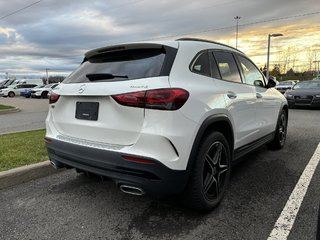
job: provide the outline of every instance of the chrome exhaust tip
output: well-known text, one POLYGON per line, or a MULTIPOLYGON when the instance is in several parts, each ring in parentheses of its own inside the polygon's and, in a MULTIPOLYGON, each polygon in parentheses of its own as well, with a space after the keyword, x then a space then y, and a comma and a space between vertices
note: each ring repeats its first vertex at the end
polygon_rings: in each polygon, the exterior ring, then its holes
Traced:
POLYGON ((50 161, 50 164, 56 169, 58 169, 57 165, 52 161, 50 161))
POLYGON ((145 194, 145 192, 140 188, 132 186, 124 185, 120 185, 120 187, 119 187, 121 191, 127 194, 135 195, 137 196, 141 196, 145 194))
POLYGON ((50 163, 55 169, 59 169, 64 167, 64 165, 58 162, 57 162, 50 160, 50 163))

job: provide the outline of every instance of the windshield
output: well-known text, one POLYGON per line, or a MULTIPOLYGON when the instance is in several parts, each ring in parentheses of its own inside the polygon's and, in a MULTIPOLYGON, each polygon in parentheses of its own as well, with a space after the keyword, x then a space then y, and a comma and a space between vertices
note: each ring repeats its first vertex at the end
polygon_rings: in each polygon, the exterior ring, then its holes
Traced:
POLYGON ((301 82, 296 84, 293 89, 320 89, 320 81, 310 81, 306 82, 301 82))
POLYGON ((164 48, 156 49, 135 49, 104 53, 92 57, 81 64, 79 68, 63 81, 65 83, 78 83, 96 81, 122 81, 134 79, 154 77, 160 76, 164 63, 166 52, 164 48))
POLYGON ((6 87, 10 85, 14 82, 14 81, 15 80, 11 80, 7 82, 3 85, 6 86, 6 87))

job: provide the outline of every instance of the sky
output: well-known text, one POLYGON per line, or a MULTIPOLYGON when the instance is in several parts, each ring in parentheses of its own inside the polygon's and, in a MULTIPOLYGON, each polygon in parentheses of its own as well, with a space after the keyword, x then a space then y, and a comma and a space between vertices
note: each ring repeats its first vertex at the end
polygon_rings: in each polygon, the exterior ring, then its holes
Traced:
POLYGON ((281 33, 285 36, 271 39, 271 51, 270 64, 271 68, 278 63, 286 70, 292 67, 297 70, 302 71, 316 68, 313 60, 320 60, 320 0, 199 0, 195 1, 177 0, 89 0, 12 0, 8 1, 0 0, 0 76, 7 72, 11 75, 36 74, 44 75, 47 68, 50 75, 67 75, 79 66, 85 52, 93 48, 133 41, 158 40, 172 40, 182 37, 197 37, 217 41, 235 46, 236 16, 240 16, 238 48, 249 56, 259 67, 263 67, 266 61, 268 33, 281 33), (31 4, 35 4, 16 13, 13 13, 31 4))

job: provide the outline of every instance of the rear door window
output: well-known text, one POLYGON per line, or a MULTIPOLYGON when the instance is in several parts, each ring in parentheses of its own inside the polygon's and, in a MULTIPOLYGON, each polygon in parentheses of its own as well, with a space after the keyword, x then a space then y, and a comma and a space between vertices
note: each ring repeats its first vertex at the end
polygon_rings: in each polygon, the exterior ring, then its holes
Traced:
POLYGON ((241 77, 235 60, 232 53, 226 52, 215 52, 213 53, 217 63, 221 76, 222 79, 224 80, 236 82, 241 82, 241 77))
MULTIPOLYGON (((122 81, 129 80, 162 76, 168 75, 168 72, 164 73, 163 68, 166 58, 166 50, 163 46, 162 48, 151 48, 135 49, 112 51, 96 55, 84 61, 76 71, 63 81, 65 83, 80 83, 94 81, 122 81)), ((168 66, 165 67, 167 70, 168 66)))

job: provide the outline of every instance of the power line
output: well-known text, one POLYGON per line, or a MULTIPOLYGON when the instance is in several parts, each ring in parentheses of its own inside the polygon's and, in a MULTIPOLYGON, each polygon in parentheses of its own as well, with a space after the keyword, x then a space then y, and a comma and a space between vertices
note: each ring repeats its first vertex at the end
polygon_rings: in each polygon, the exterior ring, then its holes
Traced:
POLYGON ((43 1, 44 0, 38 0, 38 1, 28 5, 24 7, 10 13, 1 17, 0 16, 0 20, 1 20, 8 17, 20 12, 37 4, 43 1))
MULTIPOLYGON (((234 28, 234 26, 226 26, 224 27, 216 28, 212 28, 205 30, 189 32, 182 33, 178 34, 162 36, 162 37, 153 38, 145 39, 146 40, 154 40, 166 38, 170 38, 182 36, 192 34, 190 35, 196 34, 210 32, 225 30, 234 28)), ((320 11, 316 12, 314 12, 302 14, 291 16, 276 18, 265 20, 257 21, 248 23, 240 24, 238 25, 241 26, 246 26, 253 25, 261 23, 265 23, 270 22, 284 20, 296 18, 313 15, 320 14, 320 11)))

